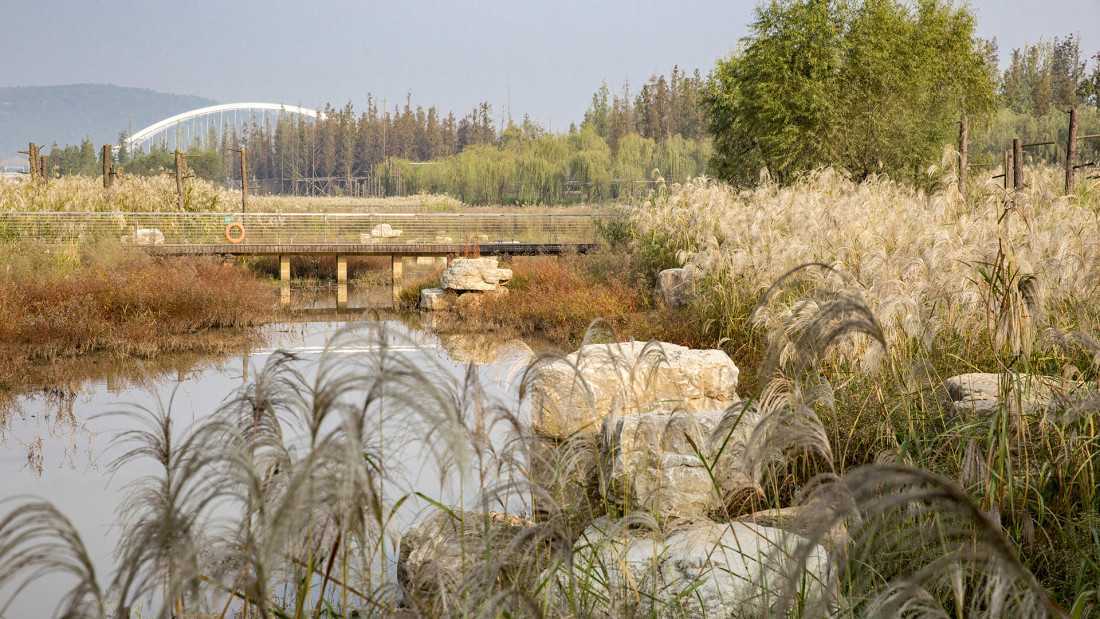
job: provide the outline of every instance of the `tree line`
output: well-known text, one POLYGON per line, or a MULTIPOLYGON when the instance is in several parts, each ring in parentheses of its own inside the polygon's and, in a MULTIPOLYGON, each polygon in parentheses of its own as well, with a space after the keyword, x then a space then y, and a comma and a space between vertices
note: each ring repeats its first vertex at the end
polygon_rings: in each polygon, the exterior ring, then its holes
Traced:
MULTIPOLYGON (((746 37, 707 74, 674 66, 669 74, 653 74, 635 93, 627 83, 614 93, 604 82, 593 94, 580 123, 555 136, 529 119, 494 118, 492 106, 483 102, 462 117, 413 104, 411 98, 389 109, 370 96, 365 110, 325 105, 320 120, 290 115, 196 139, 189 150, 189 165, 194 174, 219 181, 238 178, 239 145, 248 150, 250 177, 279 180, 275 190, 289 190, 298 179, 370 178, 387 193, 434 191, 449 193, 471 202, 548 202, 619 197, 645 185, 707 173, 738 184, 757 183, 762 169, 779 182, 820 166, 840 167, 861 178, 877 173, 926 184, 928 166, 939 161, 945 144, 954 142, 960 117, 972 121, 972 159, 996 161, 1013 136, 1033 140, 1064 140, 1064 108, 1079 105, 1082 132, 1100 133, 1100 53, 1086 56, 1076 35, 1013 49, 1005 71, 998 70, 998 46, 975 35, 974 14, 948 0, 784 0, 760 5, 746 37)), ((130 157, 120 145, 118 156, 127 173, 152 174, 172 168, 172 153, 154 151, 130 157)), ((60 149, 57 163, 65 173, 96 173, 96 149, 84 144, 60 149)))

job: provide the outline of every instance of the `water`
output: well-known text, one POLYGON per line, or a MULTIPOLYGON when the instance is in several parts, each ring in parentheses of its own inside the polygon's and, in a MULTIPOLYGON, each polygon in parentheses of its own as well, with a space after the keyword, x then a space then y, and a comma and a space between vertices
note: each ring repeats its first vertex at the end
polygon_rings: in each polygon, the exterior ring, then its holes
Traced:
MULTIPOLYGON (((118 538, 115 510, 128 482, 157 471, 152 462, 129 466, 112 475, 108 466, 117 453, 109 444, 116 431, 133 428, 125 418, 96 416, 131 405, 153 408, 170 405, 175 428, 183 428, 211 414, 235 391, 254 377, 278 348, 298 355, 295 367, 312 377, 321 363, 337 361, 349 371, 368 371, 379 354, 376 338, 353 338, 325 352, 329 339, 345 328, 384 328, 392 340, 385 353, 409 362, 432 377, 431 382, 457 393, 471 376, 485 394, 479 401, 518 411, 517 385, 532 353, 522 342, 500 342, 484 337, 464 335, 432 335, 391 319, 371 322, 310 322, 274 324, 264 329, 265 347, 169 372, 162 372, 134 385, 112 376, 88 382, 73 393, 36 394, 17 398, 8 413, 0 415, 0 497, 31 495, 49 500, 72 519, 94 559, 100 581, 106 584, 113 570, 113 547, 118 538)), ((446 504, 473 503, 477 481, 470 461, 463 467, 468 476, 460 485, 458 473, 443 476, 424 437, 434 429, 425 427, 416 414, 389 405, 381 431, 387 434, 384 456, 394 475, 386 497, 390 499, 417 490, 446 504)), ((37 580, 2 617, 15 618, 49 616, 66 581, 52 577, 37 580)), ((425 502, 411 499, 398 514, 397 529, 409 527, 424 510, 425 502)), ((488 432, 494 442, 506 441, 508 430, 496 426, 488 432)), ((0 590, 0 607, 8 595, 0 590)))

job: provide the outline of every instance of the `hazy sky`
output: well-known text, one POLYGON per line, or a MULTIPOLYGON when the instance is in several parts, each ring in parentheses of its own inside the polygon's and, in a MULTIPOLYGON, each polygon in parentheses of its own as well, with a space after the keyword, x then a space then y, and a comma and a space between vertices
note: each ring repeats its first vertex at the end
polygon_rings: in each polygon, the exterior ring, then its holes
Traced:
MULTIPOLYGON (((579 1, 534 2, 529 0, 438 1, 264 0, 42 0, 34 3, 5 0, 0 12, 0 85, 40 85, 85 82, 105 82, 208 97, 222 101, 267 101, 314 106, 326 101, 363 103, 369 91, 393 104, 411 91, 415 102, 463 112, 487 98, 498 114, 510 99, 514 117, 526 113, 559 129, 581 117, 592 92, 605 78, 615 89, 626 80, 638 85, 653 71, 668 71, 674 63, 706 71, 744 35, 757 0, 579 1)), ((1041 37, 1079 33, 1089 54, 1100 49, 1100 0, 972 0, 982 36, 997 38, 1002 52, 1041 37)))

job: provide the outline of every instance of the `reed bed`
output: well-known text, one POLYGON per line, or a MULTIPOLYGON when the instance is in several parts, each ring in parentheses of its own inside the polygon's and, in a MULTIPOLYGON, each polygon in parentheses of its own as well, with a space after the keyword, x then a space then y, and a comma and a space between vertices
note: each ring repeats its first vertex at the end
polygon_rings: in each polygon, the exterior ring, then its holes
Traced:
POLYGON ((1100 360, 1100 183, 1085 180, 1073 195, 1062 195, 1060 169, 1028 167, 1023 191, 1006 191, 993 181, 976 180, 967 199, 958 194, 949 164, 928 170, 935 192, 923 192, 881 177, 858 182, 835 170, 820 170, 784 187, 765 182, 755 189, 741 191, 705 178, 672 187, 630 214, 635 251, 670 251, 697 273, 694 299, 685 312, 709 341, 719 343, 756 374, 746 383, 764 386, 779 368, 818 367, 830 385, 842 385, 822 419, 839 474, 883 460, 909 464, 959 482, 969 497, 1011 538, 1015 553, 1065 608, 1094 593, 1100 576, 1100 498, 1096 490, 1100 466, 1097 390, 1100 360), (1024 410, 1019 403, 1005 402, 989 417, 967 418, 950 414, 940 396, 945 378, 969 372, 1045 375, 1077 389, 1068 402, 1041 410, 1024 410), (867 327, 872 318, 876 331, 865 330, 826 351, 806 330, 823 326, 867 327))
MULTIPOLYGON (((1100 552, 1100 444, 1095 327, 1097 250, 1095 199, 1089 187, 1071 198, 1053 192, 1053 174, 1035 175, 1028 190, 1015 196, 987 187, 967 201, 948 188, 927 195, 879 178, 856 184, 837 172, 821 171, 792 185, 741 192, 703 179, 659 194, 613 235, 650 269, 673 253, 702 272, 692 305, 668 316, 689 324, 698 337, 735 352, 737 364, 756 375, 707 441, 723 447, 711 457, 695 452, 715 480, 729 467, 748 475, 755 492, 709 516, 727 524, 765 508, 802 507, 801 542, 778 550, 767 581, 744 583, 755 594, 748 616, 836 617, 953 616, 1083 617, 1095 612, 1100 552), (939 391, 944 377, 970 368, 1067 376, 1082 383, 1075 397, 1035 411, 1006 401, 981 418, 947 412, 939 391), (751 441, 726 453, 726 440, 741 423, 751 423, 751 441), (813 595, 804 583, 814 561, 825 586, 813 595)), ((157 464, 157 472, 139 480, 125 505, 115 570, 93 564, 70 523, 50 506, 26 497, 10 500, 0 516, 0 592, 44 573, 67 573, 75 584, 60 599, 63 616, 105 617, 144 603, 157 616, 499 616, 549 617, 700 616, 694 595, 669 596, 656 579, 609 585, 633 568, 616 547, 620 535, 670 534, 686 523, 616 505, 601 488, 575 509, 556 503, 557 489, 538 480, 569 476, 607 448, 594 440, 568 439, 551 459, 539 459, 523 402, 551 355, 533 361, 513 405, 488 400, 473 368, 457 381, 436 364, 396 352, 414 347, 380 323, 367 323, 339 334, 309 372, 291 355, 279 354, 207 420, 173 433, 172 407, 124 412, 135 429, 118 436, 119 467, 141 460, 157 464), (457 569, 393 576, 387 565, 400 543, 393 516, 411 495, 401 490, 407 472, 385 457, 395 441, 416 441, 423 459, 436 460, 441 477, 474 489, 472 501, 452 507, 421 494, 458 533, 457 569), (517 524, 537 510, 542 519, 492 536, 494 518, 517 524), (594 522, 605 522, 605 535, 588 536, 594 522), (336 355, 346 344, 367 352, 336 355)), ((583 283, 564 261, 537 264, 517 281, 514 304, 560 301, 540 294, 519 300, 536 282, 566 282, 553 290, 578 289, 583 283)), ((581 343, 625 338, 598 323, 581 336, 581 343)), ((638 287, 648 296, 646 267, 638 287)))
POLYGON ((55 361, 76 359, 91 353, 102 353, 105 359, 149 358, 166 353, 209 353, 239 348, 246 329, 259 324, 273 314, 275 299, 274 288, 254 278, 247 270, 212 259, 158 259, 108 241, 85 245, 45 249, 14 244, 1 247, 0 278, 0 389, 55 385, 33 385, 36 376, 59 378, 41 369, 55 361))
MULTIPOLYGON (((168 175, 154 176, 139 176, 128 175, 117 178, 110 189, 104 189, 100 178, 83 176, 66 176, 51 180, 46 184, 28 182, 0 183, 0 211, 25 212, 52 211, 85 212, 175 212, 181 210, 174 177, 168 175)), ((249 196, 248 209, 255 211, 286 212, 367 210, 372 209, 445 211, 456 210, 464 206, 458 200, 442 195, 419 194, 405 197, 375 198, 273 196, 249 196)), ((234 212, 241 208, 241 194, 203 179, 189 178, 184 183, 183 212, 234 212)))

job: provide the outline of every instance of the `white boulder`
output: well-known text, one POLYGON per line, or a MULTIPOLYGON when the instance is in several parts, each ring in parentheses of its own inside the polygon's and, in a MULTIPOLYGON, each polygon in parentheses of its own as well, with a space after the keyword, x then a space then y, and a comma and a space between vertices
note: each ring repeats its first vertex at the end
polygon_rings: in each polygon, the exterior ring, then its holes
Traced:
POLYGON ((720 523, 705 521, 691 523, 666 533, 628 527, 601 517, 588 527, 574 545, 571 563, 563 562, 545 575, 549 580, 545 603, 552 608, 572 596, 572 603, 597 616, 619 616, 627 613, 637 616, 738 617, 773 617, 798 607, 797 595, 808 608, 822 607, 836 594, 826 549, 795 534, 746 522, 720 523), (804 563, 795 559, 800 549, 806 552, 804 563))
POLYGON ((137 228, 134 233, 133 241, 137 245, 147 246, 152 245, 163 245, 165 242, 165 235, 158 228, 137 228))
POLYGON ((675 309, 688 304, 694 295, 695 291, 696 270, 690 267, 683 267, 663 270, 657 276, 657 292, 667 307, 675 309))
MULTIPOLYGON (((465 512, 461 510, 440 510, 434 512, 403 535, 400 542, 397 565, 397 576, 405 595, 405 602, 424 616, 448 616, 464 605, 463 595, 472 595, 466 588, 468 574, 491 565, 505 580, 523 569, 525 561, 534 559, 527 546, 516 542, 518 536, 534 524, 519 516, 495 512, 465 512)), ((486 591, 478 590, 475 595, 484 595, 486 591)))
POLYGON ((563 439, 577 432, 600 432, 600 423, 609 415, 629 415, 656 410, 682 410, 687 411, 722 410, 738 401, 737 388, 739 370, 727 354, 719 350, 701 350, 660 342, 645 343, 632 341, 612 344, 590 344, 562 358, 533 366, 528 377, 533 407, 533 428, 545 436, 563 439))
POLYGON ((492 291, 496 290, 512 278, 512 270, 498 267, 498 260, 494 257, 483 257, 481 258, 460 258, 454 259, 441 275, 441 286, 445 289, 459 291, 492 291))
POLYGON ((402 235, 402 230, 393 228, 389 223, 381 223, 372 227, 370 234, 371 238, 394 238, 402 235))
POLYGON ((607 468, 608 498, 628 512, 638 509, 662 518, 703 516, 718 511, 731 498, 760 492, 751 471, 743 470, 742 458, 756 425, 757 416, 751 413, 731 414, 723 427, 724 410, 699 411, 650 412, 633 415, 607 417, 603 424, 604 463, 607 468))
POLYGON ((425 288, 420 291, 419 309, 430 311, 445 311, 451 309, 454 302, 454 295, 448 293, 440 288, 425 288))
POLYGON ((1037 413, 1060 401, 1068 400, 1081 385, 1052 377, 1019 373, 969 373, 951 377, 944 381, 943 389, 948 407, 958 414, 986 416, 994 413, 1005 406, 1027 414, 1037 413))

